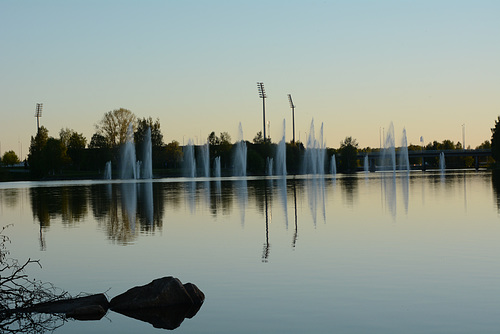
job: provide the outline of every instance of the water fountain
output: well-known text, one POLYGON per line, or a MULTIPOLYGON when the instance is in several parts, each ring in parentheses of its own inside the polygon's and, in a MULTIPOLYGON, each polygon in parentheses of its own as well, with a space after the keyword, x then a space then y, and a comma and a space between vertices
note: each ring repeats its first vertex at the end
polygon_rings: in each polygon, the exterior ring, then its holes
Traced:
POLYGON ((120 179, 137 179, 136 166, 136 157, 134 141, 134 136, 132 124, 130 123, 127 130, 126 140, 121 149, 120 162, 120 179))
POLYGON ((222 177, 221 176, 221 169, 220 160, 220 156, 217 156, 214 160, 214 176, 218 178, 222 177))
POLYGON ((336 176, 337 171, 336 162, 336 158, 334 153, 331 158, 330 167, 330 174, 333 174, 331 175, 336 176))
POLYGON ((364 158, 364 164, 363 168, 366 175, 369 171, 369 161, 368 154, 366 154, 364 158))
POLYGON ((320 135, 320 139, 318 142, 315 137, 314 124, 314 118, 311 123, 303 164, 303 174, 318 174, 323 175, 324 173, 325 154, 326 150, 325 145, 323 141, 323 123, 321 126, 320 135))
POLYGON ((272 176, 273 174, 273 158, 267 157, 266 160, 266 175, 268 176, 272 176))
POLYGON ((278 145, 276 153, 276 175, 285 176, 287 175, 286 164, 286 150, 285 131, 286 127, 285 118, 283 121, 283 135, 281 140, 278 145))
POLYGON ((395 171, 396 169, 396 161, 395 148, 394 127, 392 122, 391 122, 386 134, 384 142, 384 148, 382 154, 381 165, 384 170, 395 171))
POLYGON ((198 152, 200 154, 198 154, 200 162, 202 175, 199 176, 206 177, 210 177, 210 171, 209 167, 210 165, 209 150, 209 146, 208 142, 203 145, 203 146, 199 147, 198 152))
POLYGON ((196 177, 196 162, 194 152, 194 145, 192 139, 189 139, 188 144, 188 145, 184 147, 183 154, 183 164, 184 176, 187 177, 192 178, 196 177))
POLYGON ((107 161, 109 162, 106 162, 104 172, 104 179, 109 180, 113 179, 112 178, 112 172, 111 165, 111 161, 107 161))
POLYGON ((136 153, 134 139, 134 135, 132 123, 130 123, 127 129, 126 142, 121 146, 120 159, 120 165, 119 170, 121 179, 140 179, 138 178, 148 179, 152 179, 152 154, 151 133, 150 128, 147 129, 143 145, 143 153, 142 160, 136 162, 136 153))
POLYGON ((135 169, 136 173, 136 177, 134 178, 139 179, 141 178, 142 162, 143 161, 136 161, 136 165, 135 169))
POLYGON ((441 152, 439 158, 439 168, 441 172, 442 173, 443 173, 446 167, 445 160, 445 156, 444 152, 441 152))
POLYGON ((241 122, 239 124, 238 141, 235 145, 235 149, 233 161, 233 176, 246 176, 247 156, 247 147, 245 142, 243 139, 243 132, 241 122))
POLYGON ((404 127, 402 137, 401 146, 399 154, 399 169, 408 172, 410 171, 409 157, 408 152, 408 146, 407 141, 406 130, 404 127))
POLYGON ((146 132, 143 144, 142 170, 141 177, 144 179, 152 179, 153 175, 152 170, 152 151, 151 134, 151 130, 148 126, 146 132))

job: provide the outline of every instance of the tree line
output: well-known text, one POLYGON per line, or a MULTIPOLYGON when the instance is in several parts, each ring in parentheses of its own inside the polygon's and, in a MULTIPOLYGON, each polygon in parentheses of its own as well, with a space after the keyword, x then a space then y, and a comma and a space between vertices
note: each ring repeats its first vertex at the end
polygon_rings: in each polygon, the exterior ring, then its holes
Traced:
MULTIPOLYGON (((42 125, 31 139, 28 157, 26 164, 33 178, 41 178, 52 175, 78 175, 78 173, 101 173, 107 161, 111 161, 113 166, 119 166, 120 148, 127 140, 127 134, 130 125, 133 134, 137 155, 141 157, 146 131, 150 127, 153 156, 152 161, 156 176, 179 176, 182 172, 183 148, 178 141, 174 140, 169 143, 164 143, 159 119, 139 118, 128 109, 121 108, 107 112, 95 127, 96 130, 89 142, 83 134, 68 128, 60 129, 58 137, 50 136, 47 128, 42 125)), ((335 153, 336 161, 337 172, 352 172, 362 167, 362 161, 358 161, 358 153, 366 153, 380 149, 360 148, 355 138, 347 137, 340 144, 338 149, 326 148, 325 171, 330 170, 331 156, 335 153)), ((247 170, 249 174, 258 175, 264 174, 266 169, 266 159, 275 155, 277 144, 272 144, 269 138, 264 139, 260 130, 251 142, 247 141, 247 170)), ((215 157, 220 157, 222 171, 228 171, 232 168, 233 145, 230 135, 226 132, 222 132, 218 135, 212 131, 207 137, 210 153, 211 165, 215 157)), ((301 163, 305 149, 304 144, 299 141, 286 143, 287 172, 291 174, 301 173, 301 163)), ((435 141, 428 143, 425 147, 410 144, 407 150, 445 150, 462 149, 462 143, 445 140, 441 142, 435 141)), ((499 141, 498 118, 492 131, 492 141, 485 141, 476 148, 491 148, 495 153, 499 141)), ((13 151, 8 151, 2 157, 3 166, 19 163, 19 159, 13 151)), ((473 158, 456 157, 449 165, 472 167, 474 163, 473 158)), ((414 165, 419 161, 409 161, 414 165)), ((500 160, 500 147, 497 156, 500 160)))

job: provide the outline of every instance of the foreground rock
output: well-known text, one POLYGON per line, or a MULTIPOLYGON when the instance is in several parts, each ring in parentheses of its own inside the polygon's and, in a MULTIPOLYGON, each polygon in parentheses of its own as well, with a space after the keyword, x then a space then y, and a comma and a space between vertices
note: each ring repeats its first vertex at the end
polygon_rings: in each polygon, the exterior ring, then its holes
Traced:
POLYGON ((135 287, 118 296, 114 297, 110 302, 110 309, 114 311, 136 319, 151 323, 155 328, 173 329, 178 327, 185 318, 191 318, 198 312, 205 298, 204 294, 199 290, 197 286, 191 283, 182 284, 179 279, 172 277, 164 277, 153 281, 147 285, 135 287))
POLYGON ((168 329, 177 328, 185 318, 191 318, 197 313, 204 301, 205 297, 202 291, 195 285, 191 283, 182 284, 179 279, 172 277, 164 277, 153 281, 146 285, 135 287, 115 297, 109 302, 104 294, 100 294, 37 304, 30 307, 15 309, 2 312, 2 316, 6 317, 19 313, 39 313, 64 314, 68 317, 80 320, 99 320, 106 314, 109 309, 136 319, 151 323, 154 327, 168 329))
POLYGON ((104 294, 96 294, 83 297, 79 297, 70 299, 59 300, 51 302, 36 304, 30 307, 15 309, 8 312, 11 313, 49 313, 56 314, 61 313, 66 314, 66 316, 81 320, 99 320, 105 315, 109 307, 109 302, 104 294))

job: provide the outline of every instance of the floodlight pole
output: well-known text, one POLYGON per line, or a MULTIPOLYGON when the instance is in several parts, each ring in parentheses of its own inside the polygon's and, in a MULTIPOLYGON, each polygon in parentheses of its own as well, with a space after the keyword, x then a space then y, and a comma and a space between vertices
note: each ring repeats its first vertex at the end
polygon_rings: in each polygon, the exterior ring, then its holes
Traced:
POLYGON ((43 103, 37 103, 36 105, 36 109, 35 116, 37 119, 37 133, 38 133, 40 128, 39 123, 39 118, 42 117, 42 113, 43 103))
POLYGON ((259 93, 259 97, 262 98, 263 104, 263 137, 265 143, 266 141, 266 130, 265 111, 265 100, 267 97, 267 95, 266 95, 263 82, 257 82, 258 91, 259 93))
POLYGON ((295 143, 295 128, 294 113, 295 105, 293 103, 292 99, 291 94, 288 94, 288 97, 291 109, 292 109, 292 134, 293 136, 292 143, 295 143))

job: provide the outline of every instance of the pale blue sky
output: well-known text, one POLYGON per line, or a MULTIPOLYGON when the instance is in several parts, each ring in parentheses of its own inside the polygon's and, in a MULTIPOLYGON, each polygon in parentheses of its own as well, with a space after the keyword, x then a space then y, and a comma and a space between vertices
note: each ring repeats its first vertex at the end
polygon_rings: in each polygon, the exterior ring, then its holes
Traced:
POLYGON ((1 151, 13 150, 27 154, 30 136, 36 132, 35 103, 44 103, 42 123, 55 138, 63 126, 83 133, 89 141, 104 113, 124 106, 140 117, 159 117, 165 142, 193 139, 199 142, 211 132, 228 131, 235 141, 240 120, 246 139, 251 140, 262 127, 262 104, 256 88, 256 81, 263 81, 268 95, 266 119, 270 121, 273 142, 281 138, 283 118, 287 121, 286 138, 291 140, 291 114, 286 94, 291 93, 296 105, 296 137, 304 141, 313 117, 317 131, 323 121, 326 146, 337 148, 346 135, 357 139, 361 147, 378 147, 380 128, 387 128, 392 120, 398 139, 404 126, 410 143, 419 144, 420 135, 427 141, 449 139, 462 142, 462 123, 466 129, 466 145, 476 146, 490 138, 490 130, 500 111, 500 1, 101 1, 26 1, 0 0, 0 116, 0 135, 1 151))

